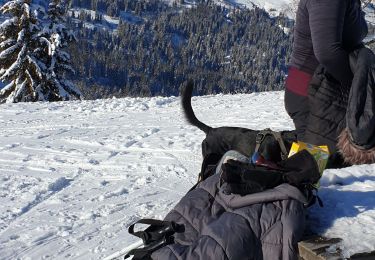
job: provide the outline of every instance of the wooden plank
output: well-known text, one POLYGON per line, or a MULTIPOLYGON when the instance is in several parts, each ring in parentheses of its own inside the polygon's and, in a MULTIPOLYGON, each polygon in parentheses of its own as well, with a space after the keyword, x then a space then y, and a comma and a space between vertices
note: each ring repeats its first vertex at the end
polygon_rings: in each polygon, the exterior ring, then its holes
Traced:
POLYGON ((337 260, 342 259, 340 256, 340 251, 336 245, 342 240, 338 238, 332 238, 330 239, 315 235, 306 239, 302 241, 298 244, 300 257, 305 260, 337 260))
POLYGON ((364 253, 356 254, 350 257, 350 260, 374 260, 375 258, 375 251, 367 253, 364 253))
MULTIPOLYGON (((336 260, 343 259, 341 256, 341 252, 338 248, 338 244, 343 240, 338 238, 333 238, 329 239, 317 235, 313 235, 305 239, 298 244, 299 252, 299 260, 336 260)), ((356 254, 350 257, 349 260, 375 260, 375 251, 371 252, 356 254)))

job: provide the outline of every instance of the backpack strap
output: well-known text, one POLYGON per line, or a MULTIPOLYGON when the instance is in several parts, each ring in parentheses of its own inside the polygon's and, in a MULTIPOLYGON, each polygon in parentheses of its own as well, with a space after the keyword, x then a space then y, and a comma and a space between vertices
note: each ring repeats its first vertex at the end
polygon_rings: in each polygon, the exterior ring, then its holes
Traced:
POLYGON ((305 185, 305 186, 300 188, 301 191, 304 192, 305 195, 308 201, 308 203, 304 205, 306 209, 307 208, 308 208, 315 204, 317 202, 320 207, 323 208, 324 206, 322 199, 318 196, 318 189, 314 187, 314 186, 310 184, 311 185, 305 185))
POLYGON ((198 180, 196 184, 188 191, 190 191, 194 190, 198 185, 200 183, 209 177, 215 174, 216 167, 223 155, 222 154, 210 153, 204 157, 201 168, 201 170, 198 176, 198 180))

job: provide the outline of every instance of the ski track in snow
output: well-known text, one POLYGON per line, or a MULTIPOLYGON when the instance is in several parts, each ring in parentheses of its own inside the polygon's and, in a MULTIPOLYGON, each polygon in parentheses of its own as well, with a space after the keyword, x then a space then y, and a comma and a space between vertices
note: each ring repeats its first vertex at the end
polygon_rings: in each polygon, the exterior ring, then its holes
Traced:
MULTIPOLYGON (((127 234, 127 226, 141 218, 162 218, 190 188, 196 181, 201 162, 201 142, 204 138, 204 133, 186 123, 181 112, 179 99, 175 97, 131 98, 75 102, 3 104, 0 108, 0 259, 102 259, 136 240, 127 234)), ((375 208, 375 165, 353 167, 342 170, 327 170, 323 178, 320 194, 327 206, 323 209, 313 207, 310 219, 314 229, 328 236, 345 238, 341 246, 346 254, 375 250, 375 208)), ((283 109, 283 92, 193 97, 192 101, 197 116, 210 126, 237 126, 258 129, 291 130, 293 124, 283 109)))

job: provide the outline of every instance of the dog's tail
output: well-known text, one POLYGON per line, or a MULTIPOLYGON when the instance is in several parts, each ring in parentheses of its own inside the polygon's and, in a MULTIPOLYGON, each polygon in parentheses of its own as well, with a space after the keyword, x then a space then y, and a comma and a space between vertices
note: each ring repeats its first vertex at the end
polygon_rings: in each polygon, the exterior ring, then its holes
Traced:
POLYGON ((182 89, 181 94, 181 101, 182 107, 185 117, 189 123, 197 127, 201 130, 207 134, 212 128, 210 127, 198 120, 194 113, 193 108, 192 110, 191 100, 193 89, 194 86, 193 81, 189 80, 182 89))

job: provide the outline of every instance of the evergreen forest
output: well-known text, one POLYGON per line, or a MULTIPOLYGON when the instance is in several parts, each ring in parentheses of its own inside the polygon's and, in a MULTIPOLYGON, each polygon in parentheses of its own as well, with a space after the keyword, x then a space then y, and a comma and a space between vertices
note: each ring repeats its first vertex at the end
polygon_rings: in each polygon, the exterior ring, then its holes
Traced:
POLYGON ((258 8, 250 9, 220 6, 210 1, 202 0, 188 9, 183 0, 175 2, 171 5, 159 0, 73 0, 69 20, 76 33, 77 41, 70 46, 69 52, 72 56, 73 66, 75 70, 74 81, 87 100, 107 97, 171 95, 178 95, 180 86, 188 79, 194 80, 196 87, 196 94, 200 95, 218 93, 245 93, 283 89, 284 80, 291 51, 291 35, 284 32, 286 26, 290 29, 292 22, 284 17, 271 18, 264 10, 258 8), (109 22, 109 18, 116 19, 117 23, 109 22))
MULTIPOLYGON (((0 64, 0 102, 10 102, 47 100, 54 101, 76 98, 92 99, 129 96, 138 97, 179 95, 181 85, 190 79, 195 82, 195 95, 201 95, 223 93, 248 93, 283 89, 292 48, 292 33, 294 22, 281 14, 275 17, 255 6, 251 9, 243 6, 229 5, 221 5, 215 0, 48 0, 0 0, 0 7, 8 4, 8 8, 2 8, 3 14, 0 18, 0 46, 1 58, 8 62, 0 64), (15 24, 11 14, 16 14, 30 3, 30 17, 22 23, 15 24), (34 31, 26 34, 24 41, 32 40, 32 44, 28 44, 28 50, 22 52, 22 43, 17 35, 31 23, 34 31), (23 58, 22 63, 17 59, 20 52, 23 58), (27 57, 32 57, 32 63, 28 62, 27 57), (17 41, 16 48, 10 47, 17 41), (34 17, 34 11, 39 15, 34 17), (42 12, 39 7, 47 11, 42 12)), ((369 35, 375 35, 375 26, 369 23, 369 35)))

